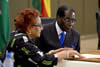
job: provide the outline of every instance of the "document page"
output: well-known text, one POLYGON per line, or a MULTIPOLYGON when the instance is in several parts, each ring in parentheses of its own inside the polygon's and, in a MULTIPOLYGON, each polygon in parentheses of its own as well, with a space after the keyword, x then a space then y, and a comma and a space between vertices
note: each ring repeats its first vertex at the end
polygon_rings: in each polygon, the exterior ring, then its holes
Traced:
MULTIPOLYGON (((100 55, 90 54, 80 54, 83 56, 87 58, 100 58, 100 55)), ((79 58, 79 56, 75 55, 75 58, 79 58)))

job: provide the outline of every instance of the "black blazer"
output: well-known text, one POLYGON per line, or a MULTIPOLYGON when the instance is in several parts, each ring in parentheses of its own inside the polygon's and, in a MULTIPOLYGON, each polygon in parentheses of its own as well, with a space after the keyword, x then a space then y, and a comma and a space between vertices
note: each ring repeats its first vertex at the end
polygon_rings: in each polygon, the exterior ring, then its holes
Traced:
MULTIPOLYGON (((60 44, 59 38, 56 30, 55 23, 56 22, 52 23, 46 24, 44 26, 43 32, 42 30, 40 38, 36 40, 36 42, 39 48, 46 53, 51 50, 56 50, 54 49, 62 48, 60 44)), ((77 30, 72 29, 71 32, 67 33, 66 31, 66 34, 64 42, 64 47, 71 47, 71 45, 74 45, 75 48, 73 48, 79 52, 80 52, 80 36, 79 32, 75 31, 77 30)))

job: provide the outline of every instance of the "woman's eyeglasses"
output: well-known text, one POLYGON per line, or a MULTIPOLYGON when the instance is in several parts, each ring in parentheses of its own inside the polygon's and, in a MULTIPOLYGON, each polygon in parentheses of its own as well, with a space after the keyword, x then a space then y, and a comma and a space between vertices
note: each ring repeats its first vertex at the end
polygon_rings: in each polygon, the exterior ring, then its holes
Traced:
POLYGON ((42 24, 37 25, 33 24, 32 26, 34 26, 40 28, 42 27, 42 24))

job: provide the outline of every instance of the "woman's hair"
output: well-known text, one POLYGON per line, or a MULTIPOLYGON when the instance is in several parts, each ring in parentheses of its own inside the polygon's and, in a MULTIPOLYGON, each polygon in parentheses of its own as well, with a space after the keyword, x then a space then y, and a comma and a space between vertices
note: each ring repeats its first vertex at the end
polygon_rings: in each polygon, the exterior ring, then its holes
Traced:
POLYGON ((24 32, 26 31, 28 26, 34 23, 31 21, 34 21, 39 15, 40 17, 40 15, 39 11, 35 10, 37 9, 27 8, 25 9, 20 12, 19 13, 16 17, 14 21, 15 23, 16 30, 24 32))

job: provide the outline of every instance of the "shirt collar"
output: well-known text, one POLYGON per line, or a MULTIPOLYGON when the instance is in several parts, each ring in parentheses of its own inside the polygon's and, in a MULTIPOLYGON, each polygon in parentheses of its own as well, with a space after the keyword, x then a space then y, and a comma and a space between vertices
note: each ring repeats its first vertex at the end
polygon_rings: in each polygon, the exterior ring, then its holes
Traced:
MULTIPOLYGON (((57 22, 57 20, 55 24, 58 35, 59 35, 63 32, 59 26, 57 22)), ((66 34, 65 30, 64 33, 65 34, 66 34)))

